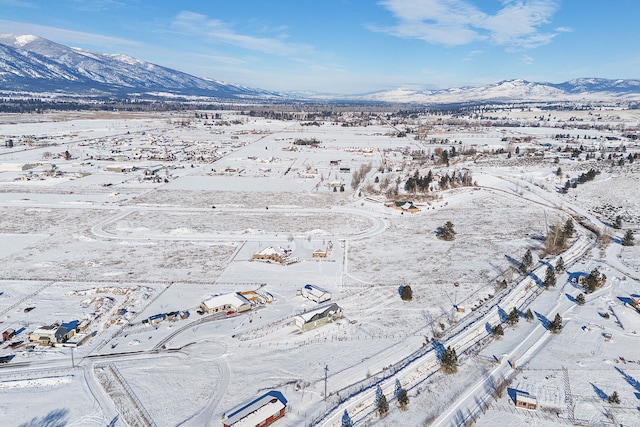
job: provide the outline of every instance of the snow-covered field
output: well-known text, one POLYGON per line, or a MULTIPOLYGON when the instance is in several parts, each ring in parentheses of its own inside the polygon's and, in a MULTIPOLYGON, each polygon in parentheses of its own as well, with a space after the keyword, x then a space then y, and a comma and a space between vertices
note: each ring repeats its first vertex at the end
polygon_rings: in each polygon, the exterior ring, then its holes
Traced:
POLYGON ((345 409, 356 425, 540 425, 640 425, 640 313, 630 306, 631 298, 640 298, 640 246, 621 246, 623 233, 640 225, 640 159, 620 165, 605 156, 640 153, 636 143, 621 136, 640 124, 635 111, 597 112, 606 129, 576 129, 572 124, 596 121, 590 111, 552 112, 513 110, 495 114, 535 124, 544 113, 546 125, 515 127, 466 126, 429 116, 400 124, 378 117, 349 127, 328 120, 317 127, 226 111, 194 120, 194 113, 70 113, 0 117, 0 330, 14 329, 20 333, 0 345, 0 356, 13 355, 11 362, 0 365, 0 425, 121 426, 221 426, 224 412, 270 389, 280 389, 288 400, 287 414, 276 426, 339 425, 345 409), (296 293, 308 282, 326 289, 345 317, 303 333, 293 323, 294 317, 318 305, 296 293), (548 229, 574 219, 576 231, 562 256, 569 266, 552 289, 540 290, 546 264, 554 265, 556 256, 540 258, 548 229), (28 334, 42 325, 83 320, 92 336, 77 348, 28 345, 28 334), (245 313, 198 314, 200 304, 214 295, 251 290, 274 298, 245 313), (475 185, 431 191, 422 197, 405 191, 404 182, 416 172, 423 176, 431 169, 435 176, 470 171, 475 185), (579 306, 574 299, 583 289, 570 280, 597 267, 608 279, 579 306), (489 332, 513 308, 537 313, 531 322, 522 317, 497 340, 489 332), (270 246, 288 251, 298 261, 288 265, 254 260, 252 255, 270 246), (604 161, 563 156, 556 149, 581 145, 583 134, 604 161), (448 345, 459 351, 458 374, 441 372, 438 352, 448 345), (412 201, 420 210, 414 213, 385 206, 387 190, 398 186, 397 201, 412 201), (428 126, 435 141, 396 136, 400 128, 428 126), (536 395, 540 407, 534 411, 514 407, 516 390, 536 395), (563 194, 558 189, 593 167, 600 172, 593 181, 582 183, 563 194), (375 388, 380 385, 391 405, 384 418, 374 411, 375 388), (189 317, 150 325, 143 321, 156 314, 189 311, 189 317), (401 411, 393 395, 396 378, 408 392, 409 406, 401 411), (475 149, 451 159, 449 165, 437 164, 440 149, 475 149), (524 277, 517 268, 527 248, 535 255, 532 273, 524 277), (453 241, 439 240, 435 231, 449 220, 457 232, 453 241), (563 319, 563 332, 550 335, 545 326, 559 312, 563 319), (414 299, 403 302, 399 290, 409 284, 414 299), (590 229, 612 238, 607 246, 599 243, 590 229), (363 180, 353 189, 354 172, 363 170, 363 180), (620 397, 620 405, 606 402, 614 390, 620 397), (623 219, 623 229, 611 227, 617 215, 623 219), (297 139, 315 144, 294 145, 297 139))

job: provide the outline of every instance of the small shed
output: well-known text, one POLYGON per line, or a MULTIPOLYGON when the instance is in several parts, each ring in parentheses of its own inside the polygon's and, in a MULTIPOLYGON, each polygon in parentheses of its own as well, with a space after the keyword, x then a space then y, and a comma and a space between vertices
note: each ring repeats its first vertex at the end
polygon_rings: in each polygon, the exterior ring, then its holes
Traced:
POLYGON ((3 341, 7 341, 11 339, 16 333, 14 329, 6 329, 2 334, 3 341))
POLYGON ((534 396, 527 393, 518 391, 515 396, 515 406, 519 408, 527 409, 532 410, 536 410, 538 405, 537 398, 534 396))

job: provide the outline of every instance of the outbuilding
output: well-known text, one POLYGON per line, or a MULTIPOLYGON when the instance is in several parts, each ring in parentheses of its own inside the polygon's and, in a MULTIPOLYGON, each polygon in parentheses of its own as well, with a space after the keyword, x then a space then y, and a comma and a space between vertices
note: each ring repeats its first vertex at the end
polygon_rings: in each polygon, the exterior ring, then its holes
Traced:
POLYGON ((223 416, 223 427, 240 427, 249 426, 253 427, 258 426, 262 427, 267 426, 273 423, 284 416, 288 402, 282 393, 276 390, 271 390, 266 393, 248 402, 242 404, 234 408, 223 416))
POLYGON ((537 398, 534 396, 527 393, 518 391, 515 395, 515 406, 521 408, 533 410, 536 410, 538 405, 537 398))
POLYGON ((329 301, 332 297, 331 293, 315 285, 311 284, 307 284, 300 290, 300 295, 306 298, 319 304, 329 301))

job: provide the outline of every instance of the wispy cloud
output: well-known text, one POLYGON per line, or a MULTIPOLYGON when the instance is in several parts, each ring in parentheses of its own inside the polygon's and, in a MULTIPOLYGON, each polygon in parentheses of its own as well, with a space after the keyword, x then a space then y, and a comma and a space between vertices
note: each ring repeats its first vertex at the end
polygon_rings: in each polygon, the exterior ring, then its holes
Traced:
POLYGON ((16 7, 35 8, 35 5, 28 1, 20 0, 0 0, 0 5, 3 5, 16 7))
POLYGON ((77 9, 87 11, 102 11, 116 7, 122 7, 126 4, 117 0, 73 0, 73 2, 76 6, 77 9))
POLYGON ((201 37, 206 42, 231 45, 245 49, 270 54, 286 56, 312 52, 314 50, 312 46, 305 44, 288 42, 286 34, 282 33, 282 28, 270 29, 278 33, 276 37, 259 37, 251 35, 242 34, 238 32, 229 24, 216 19, 210 18, 205 15, 187 11, 183 11, 176 16, 171 25, 172 30, 188 35, 201 37))
POLYGON ((548 23, 558 8, 557 0, 502 0, 502 8, 493 14, 484 12, 469 0, 382 0, 379 4, 391 12, 398 21, 396 25, 384 27, 374 26, 369 28, 375 31, 382 32, 398 37, 419 39, 435 44, 450 46, 464 45, 477 41, 489 41, 498 45, 521 48, 531 48, 550 43, 561 29, 556 29, 556 33, 542 32, 541 28, 548 23))

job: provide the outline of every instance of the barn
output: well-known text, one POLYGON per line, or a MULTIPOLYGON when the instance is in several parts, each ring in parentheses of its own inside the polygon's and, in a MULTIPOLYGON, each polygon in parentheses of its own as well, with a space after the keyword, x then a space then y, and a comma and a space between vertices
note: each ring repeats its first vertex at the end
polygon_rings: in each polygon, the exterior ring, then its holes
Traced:
POLYGON ((293 324, 303 332, 310 330, 343 317, 343 310, 337 304, 333 303, 332 304, 313 310, 306 312, 294 317, 293 324))
POLYGON ((266 393, 248 402, 242 404, 234 408, 223 416, 223 427, 240 427, 249 426, 254 427, 261 426, 259 427, 267 426, 273 423, 278 419, 284 416, 288 401, 281 392, 275 390, 271 390, 266 393))

